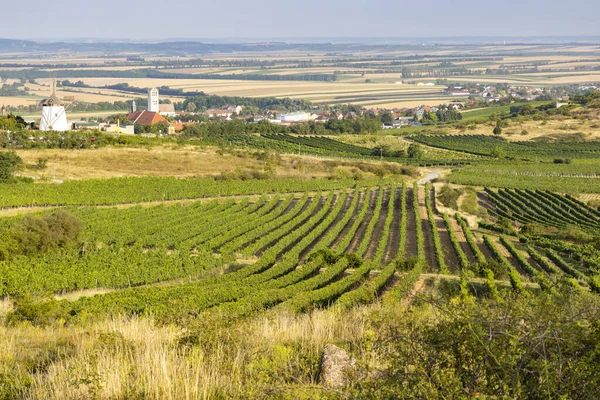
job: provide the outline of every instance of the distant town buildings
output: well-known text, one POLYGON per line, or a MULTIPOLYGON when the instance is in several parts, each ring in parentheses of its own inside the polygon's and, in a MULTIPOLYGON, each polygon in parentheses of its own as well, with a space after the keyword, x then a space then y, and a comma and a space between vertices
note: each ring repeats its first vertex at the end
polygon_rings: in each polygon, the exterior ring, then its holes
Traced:
POLYGON ((290 123, 305 122, 310 120, 311 118, 311 114, 307 112, 298 112, 282 114, 277 115, 276 120, 273 122, 284 123, 290 123))
POLYGON ((240 114, 242 110, 242 106, 226 105, 222 107, 214 109, 210 109, 204 112, 204 114, 211 118, 230 119, 232 116, 240 114))
POLYGON ((168 123, 166 119, 157 112, 153 112, 145 110, 141 111, 137 111, 129 114, 127 118, 132 124, 137 125, 148 125, 160 123, 168 123))
POLYGON ((159 113, 161 116, 170 117, 176 117, 177 113, 176 112, 173 104, 159 104, 159 113))

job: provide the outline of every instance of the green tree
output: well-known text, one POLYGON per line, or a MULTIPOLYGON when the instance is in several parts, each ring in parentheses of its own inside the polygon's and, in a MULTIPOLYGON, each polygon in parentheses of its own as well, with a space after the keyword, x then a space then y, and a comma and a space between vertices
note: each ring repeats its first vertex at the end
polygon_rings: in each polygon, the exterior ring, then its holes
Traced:
POLYGON ((424 154, 422 147, 418 144, 413 143, 409 145, 407 152, 409 158, 418 160, 422 158, 424 154))
POLYGON ((192 113, 196 111, 197 109, 196 104, 192 102, 189 102, 186 107, 186 111, 192 113))
POLYGON ((22 159, 14 152, 4 152, 0 154, 0 183, 9 183, 15 180, 13 175, 17 168, 22 163, 22 159))
POLYGON ((392 113, 389 111, 385 111, 380 115, 380 119, 383 124, 386 125, 393 125, 394 119, 392 113))
POLYGON ((498 120, 494 129, 493 130, 493 134, 496 135, 500 135, 502 132, 502 125, 500 121, 501 120, 498 120))

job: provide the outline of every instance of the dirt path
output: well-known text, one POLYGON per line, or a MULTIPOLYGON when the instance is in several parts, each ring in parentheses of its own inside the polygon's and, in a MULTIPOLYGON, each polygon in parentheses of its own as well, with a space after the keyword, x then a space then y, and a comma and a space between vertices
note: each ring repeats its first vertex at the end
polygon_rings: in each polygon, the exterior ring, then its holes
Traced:
POLYGON ((373 230, 374 231, 370 239, 369 237, 370 243, 364 258, 371 260, 374 258, 380 240, 383 233, 383 228, 384 228, 387 215, 387 210, 389 205, 390 197, 392 194, 390 190, 385 190, 383 196, 384 196, 381 211, 378 220, 373 230))
POLYGON ((420 220, 422 227, 424 239, 424 247, 425 259, 429 266, 430 266, 429 271, 439 271, 439 267, 436 262, 435 252, 435 248, 433 243, 432 232, 430 224, 429 224, 427 211, 425 203, 425 192, 424 188, 419 187, 418 193, 420 220))
POLYGON ((409 307, 411 306, 413 302, 415 297, 422 291, 425 286, 425 284, 426 276, 422 275, 417 279, 417 280, 414 285, 410 292, 407 296, 402 299, 401 304, 404 307, 409 307))
POLYGON ((522 269, 522 268, 517 261, 510 253, 502 243, 498 240, 494 240, 496 246, 501 255, 505 257, 522 276, 527 276, 527 275, 522 269))
POLYGON ((395 198, 393 220, 390 229, 389 238, 385 254, 383 260, 383 264, 386 265, 398 256, 399 243, 400 237, 401 208, 402 194, 402 189, 400 188, 393 194, 395 198))
POLYGON ((407 192, 407 226, 406 235, 407 233, 406 242, 406 257, 408 258, 417 256, 417 249, 415 232, 416 230, 416 218, 413 207, 413 189, 408 187, 407 192))
POLYGON ((487 193, 483 192, 477 191, 477 199, 479 206, 487 210, 495 210, 495 207, 491 201, 487 193))
POLYGON ((364 218, 361 222, 357 230, 348 247, 344 252, 347 253, 352 253, 356 251, 359 246, 368 225, 373 216, 375 204, 379 193, 377 190, 373 190, 369 199, 365 199, 365 201, 369 201, 369 207, 367 212, 364 218))
POLYGON ((425 185, 425 184, 434 180, 440 177, 441 171, 439 170, 435 170, 431 172, 423 178, 419 180, 418 179, 418 184, 421 185, 425 185))
POLYGON ((454 218, 455 217, 450 217, 451 226, 463 251, 471 263, 477 262, 477 260, 466 240, 465 234, 460 226, 454 218))
POLYGON ((446 227, 442 218, 436 215, 435 218, 436 225, 440 239, 442 245, 444 249, 444 258, 447 265, 451 272, 452 273, 458 273, 460 270, 460 266, 459 259, 455 251, 451 241, 449 233, 446 227))

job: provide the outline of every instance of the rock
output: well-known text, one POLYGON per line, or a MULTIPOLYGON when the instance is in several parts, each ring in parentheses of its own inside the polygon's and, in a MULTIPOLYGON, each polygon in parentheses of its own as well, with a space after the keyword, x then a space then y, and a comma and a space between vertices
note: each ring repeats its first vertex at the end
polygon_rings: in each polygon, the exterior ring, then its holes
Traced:
POLYGON ((344 386, 349 382, 349 378, 356 374, 356 360, 350 357, 345 350, 329 343, 324 349, 321 361, 320 383, 325 386, 331 388, 339 388, 344 386))

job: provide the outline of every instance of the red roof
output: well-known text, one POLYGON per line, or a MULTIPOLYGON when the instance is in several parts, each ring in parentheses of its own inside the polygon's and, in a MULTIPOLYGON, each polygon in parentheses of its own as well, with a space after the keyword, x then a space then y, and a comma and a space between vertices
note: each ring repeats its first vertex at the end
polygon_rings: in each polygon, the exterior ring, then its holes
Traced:
POLYGON ((147 125, 154 124, 168 121, 158 113, 144 110, 145 111, 137 111, 128 115, 128 119, 132 124, 147 125))

